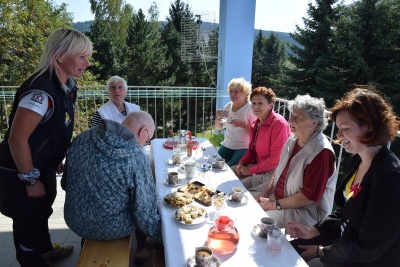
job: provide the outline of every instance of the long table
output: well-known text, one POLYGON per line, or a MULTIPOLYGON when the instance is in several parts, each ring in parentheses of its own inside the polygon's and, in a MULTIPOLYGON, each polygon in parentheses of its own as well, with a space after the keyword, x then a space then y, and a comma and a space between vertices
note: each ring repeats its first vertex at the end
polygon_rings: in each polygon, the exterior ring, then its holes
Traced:
MULTIPOLYGON (((167 139, 155 139, 151 141, 150 154, 150 160, 155 174, 157 191, 159 212, 162 220, 162 230, 165 255, 165 262, 167 267, 186 266, 186 262, 189 257, 193 256, 196 247, 204 245, 207 241, 208 231, 213 225, 212 220, 206 220, 204 223, 195 225, 187 225, 177 222, 174 217, 174 213, 177 208, 169 207, 163 203, 163 197, 171 192, 175 191, 180 187, 172 187, 164 184, 165 176, 168 171, 176 170, 176 166, 168 164, 168 160, 172 155, 172 151, 163 147, 163 144, 167 139)), ((239 233, 240 237, 239 243, 236 251, 230 254, 225 254, 214 253, 223 267, 233 266, 231 267, 244 266, 249 267, 256 266, 272 266, 281 267, 308 266, 290 244, 286 239, 284 241, 281 253, 278 255, 272 255, 267 252, 266 240, 255 235, 252 231, 253 227, 259 223, 261 218, 266 216, 264 212, 257 202, 253 199, 250 193, 246 191, 245 195, 249 198, 247 204, 235 204, 229 202, 225 212, 232 214, 236 217, 235 225, 239 233)), ((228 194, 234 186, 243 186, 236 176, 228 167, 227 170, 213 170, 209 175, 209 186, 228 194)), ((206 147, 205 155, 206 157, 217 153, 208 140, 201 138, 197 139, 201 146, 206 147)), ((198 175, 190 180, 184 179, 184 183, 196 181, 205 182, 202 176, 198 175)), ((213 208, 195 204, 204 208, 210 215, 213 214, 213 208)), ((194 158, 201 156, 201 151, 199 149, 194 152, 194 158)), ((185 178, 183 171, 181 177, 185 178)))

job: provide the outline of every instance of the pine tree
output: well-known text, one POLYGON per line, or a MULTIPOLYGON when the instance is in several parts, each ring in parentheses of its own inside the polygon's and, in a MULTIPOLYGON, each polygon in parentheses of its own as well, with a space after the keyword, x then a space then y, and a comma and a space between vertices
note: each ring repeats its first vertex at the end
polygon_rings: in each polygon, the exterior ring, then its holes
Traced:
POLYGON ((114 75, 118 75, 122 68, 123 53, 126 40, 128 27, 133 11, 132 6, 125 4, 125 0, 90 0, 92 13, 95 15, 95 19, 92 25, 90 26, 91 30, 88 34, 93 43, 93 50, 94 48, 93 59, 98 63, 91 67, 94 74, 99 75, 99 78, 104 81, 114 75))
POLYGON ((281 73, 282 67, 285 60, 286 56, 285 46, 276 35, 272 32, 269 37, 262 36, 261 29, 255 39, 254 44, 252 78, 252 83, 253 87, 263 86, 275 88, 277 84, 277 80, 281 73))
POLYGON ((335 83, 341 82, 331 78, 334 74, 331 68, 333 60, 331 39, 333 34, 333 26, 339 15, 340 7, 332 7, 338 0, 317 0, 315 6, 309 3, 308 18, 303 18, 304 24, 304 30, 296 24, 296 31, 291 36, 297 43, 290 46, 291 51, 289 58, 291 65, 286 69, 284 82, 285 90, 284 94, 290 98, 300 93, 309 93, 313 96, 318 97, 323 97, 329 100, 335 98, 334 91, 337 86, 335 83))

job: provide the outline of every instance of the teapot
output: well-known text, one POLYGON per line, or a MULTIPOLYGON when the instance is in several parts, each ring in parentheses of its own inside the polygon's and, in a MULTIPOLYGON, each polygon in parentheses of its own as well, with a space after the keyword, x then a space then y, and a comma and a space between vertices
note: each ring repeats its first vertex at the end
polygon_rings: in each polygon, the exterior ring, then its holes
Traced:
POLYGON ((224 215, 217 217, 214 221, 214 225, 209 229, 207 242, 210 247, 214 250, 222 254, 226 254, 234 252, 236 250, 239 240, 239 233, 234 224, 234 217, 230 215, 224 215))

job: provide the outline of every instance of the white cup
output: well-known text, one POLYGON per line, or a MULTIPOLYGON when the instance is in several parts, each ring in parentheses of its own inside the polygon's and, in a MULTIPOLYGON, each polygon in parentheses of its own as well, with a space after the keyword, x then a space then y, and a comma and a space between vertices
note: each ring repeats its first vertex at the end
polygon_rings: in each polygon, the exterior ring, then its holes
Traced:
POLYGON ((211 248, 206 246, 202 246, 200 247, 196 247, 195 251, 195 255, 196 267, 211 267, 213 262, 213 252, 211 248))
POLYGON ((277 221, 271 218, 267 217, 262 217, 264 218, 261 218, 260 228, 261 232, 264 236, 267 236, 270 230, 277 226, 277 221))
POLYGON ((196 162, 187 162, 184 164, 186 177, 188 179, 192 179, 194 177, 196 169, 196 162))
POLYGON ((225 165, 225 159, 221 158, 216 158, 215 163, 215 167, 218 169, 223 169, 225 165))
POLYGON ((235 202, 241 202, 244 195, 244 189, 241 187, 233 187, 232 189, 231 196, 231 200, 235 202))
POLYGON ((169 173, 165 175, 167 183, 171 185, 175 185, 179 183, 179 179, 178 174, 177 172, 169 172, 169 173))

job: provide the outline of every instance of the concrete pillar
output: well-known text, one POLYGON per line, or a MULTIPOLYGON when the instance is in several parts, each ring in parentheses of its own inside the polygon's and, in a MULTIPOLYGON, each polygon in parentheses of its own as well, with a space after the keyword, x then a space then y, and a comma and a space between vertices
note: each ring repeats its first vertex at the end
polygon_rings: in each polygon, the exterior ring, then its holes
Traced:
POLYGON ((252 60, 254 36, 254 27, 256 0, 220 0, 219 23, 218 56, 217 83, 217 98, 216 105, 217 109, 222 108, 230 101, 227 91, 227 86, 230 80, 234 78, 242 77, 251 83, 252 60))

